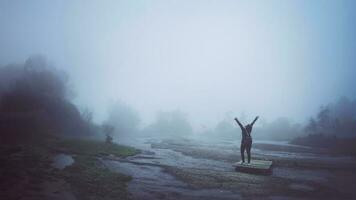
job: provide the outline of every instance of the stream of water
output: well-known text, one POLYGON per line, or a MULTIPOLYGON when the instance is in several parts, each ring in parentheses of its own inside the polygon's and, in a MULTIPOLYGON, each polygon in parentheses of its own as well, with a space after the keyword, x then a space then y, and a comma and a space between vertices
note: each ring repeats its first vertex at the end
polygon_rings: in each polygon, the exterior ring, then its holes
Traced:
MULTIPOLYGON (((165 171, 163 166, 170 166, 174 167, 204 169, 219 171, 235 171, 230 162, 199 158, 194 158, 169 149, 151 148, 151 142, 160 142, 149 139, 141 139, 130 143, 130 145, 142 150, 142 153, 128 158, 121 161, 113 160, 101 160, 109 169, 132 176, 133 180, 129 182, 128 189, 131 194, 133 199, 240 199, 241 195, 236 191, 232 191, 216 189, 202 189, 192 188, 165 171)), ((325 183, 331 175, 327 170, 305 170, 276 167, 272 176, 303 181, 312 181, 320 183, 325 183)), ((325 155, 321 156, 308 153, 296 153, 286 152, 264 151, 265 155, 270 155, 283 157, 288 156, 294 156, 300 158, 315 158, 322 159, 339 160, 343 162, 355 162, 347 157, 333 157, 325 155)), ((210 150, 223 151, 235 151, 230 148, 225 148, 236 144, 225 142, 212 145, 206 143, 206 147, 210 150)), ((291 188, 298 190, 310 191, 315 189, 306 185, 300 184, 291 184, 291 188)), ((283 146, 288 144, 279 144, 283 146)), ((254 150, 257 151, 263 152, 260 150, 254 150)))

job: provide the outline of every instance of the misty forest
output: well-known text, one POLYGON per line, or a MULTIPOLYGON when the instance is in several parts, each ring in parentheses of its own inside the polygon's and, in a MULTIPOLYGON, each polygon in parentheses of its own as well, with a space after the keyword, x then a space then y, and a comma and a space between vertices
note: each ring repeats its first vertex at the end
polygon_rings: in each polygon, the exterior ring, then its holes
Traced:
POLYGON ((246 1, 178 1, 152 0, 86 1, 2 0, 0 4, 0 110, 0 200, 118 200, 124 199, 141 200, 154 199, 183 200, 210 199, 216 200, 251 199, 287 200, 312 199, 356 199, 356 56, 355 1, 348 0, 332 1, 264 1, 260 0, 246 1))

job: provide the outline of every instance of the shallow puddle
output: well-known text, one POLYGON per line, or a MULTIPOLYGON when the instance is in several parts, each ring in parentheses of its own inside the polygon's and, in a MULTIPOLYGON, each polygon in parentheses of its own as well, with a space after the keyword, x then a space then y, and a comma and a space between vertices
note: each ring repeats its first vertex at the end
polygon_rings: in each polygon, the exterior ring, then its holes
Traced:
POLYGON ((137 164, 115 161, 103 160, 104 164, 111 170, 126 174, 132 176, 133 180, 129 182, 128 189, 131 194, 133 199, 186 199, 190 200, 197 199, 240 199, 241 197, 239 194, 224 190, 214 189, 192 189, 185 183, 176 179, 176 178, 169 174, 164 171, 161 167, 149 165, 137 164))
POLYGON ((52 166, 58 169, 62 169, 61 170, 68 166, 72 165, 74 162, 74 160, 71 155, 63 154, 60 154, 56 155, 53 159, 53 161, 52 166))
POLYGON ((134 199, 186 199, 190 200, 197 199, 218 199, 222 200, 227 199, 240 199, 241 197, 238 193, 225 190, 215 189, 196 189, 192 188, 187 184, 177 179, 173 176, 165 171, 161 166, 168 166, 189 168, 212 169, 219 171, 233 170, 231 163, 206 159, 193 158, 169 149, 161 149, 151 148, 151 145, 144 142, 134 145, 142 150, 141 154, 127 158, 125 161, 101 160, 110 170, 115 171, 129 175, 133 178, 128 185, 128 189, 134 199))

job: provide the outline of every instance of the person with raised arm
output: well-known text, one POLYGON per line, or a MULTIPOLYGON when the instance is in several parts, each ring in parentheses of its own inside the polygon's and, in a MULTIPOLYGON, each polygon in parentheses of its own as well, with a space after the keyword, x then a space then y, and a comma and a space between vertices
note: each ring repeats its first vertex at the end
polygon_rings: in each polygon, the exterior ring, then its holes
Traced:
POLYGON ((248 157, 248 164, 250 164, 251 159, 251 155, 252 139, 251 134, 254 123, 256 122, 259 117, 258 115, 253 121, 252 123, 248 124, 245 126, 244 127, 236 117, 235 120, 237 122, 241 129, 242 136, 240 149, 241 155, 241 164, 245 163, 245 159, 244 154, 245 150, 246 150, 248 157))

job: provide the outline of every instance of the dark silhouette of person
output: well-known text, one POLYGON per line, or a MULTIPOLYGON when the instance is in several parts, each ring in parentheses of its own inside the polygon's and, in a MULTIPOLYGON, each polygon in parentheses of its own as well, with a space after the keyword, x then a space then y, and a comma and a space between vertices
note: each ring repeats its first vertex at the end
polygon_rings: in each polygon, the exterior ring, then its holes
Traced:
POLYGON ((240 149, 242 161, 242 163, 245 163, 245 159, 244 154, 245 150, 246 150, 248 157, 248 164, 250 163, 251 157, 251 153, 252 139, 251 134, 254 123, 256 122, 259 117, 257 116, 253 121, 252 123, 248 124, 245 126, 244 127, 236 117, 235 120, 237 122, 241 129, 242 133, 242 137, 240 149))

